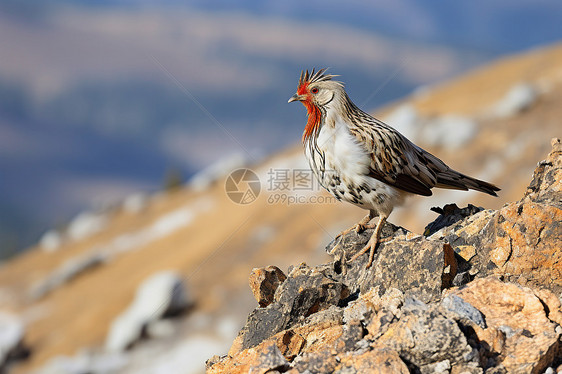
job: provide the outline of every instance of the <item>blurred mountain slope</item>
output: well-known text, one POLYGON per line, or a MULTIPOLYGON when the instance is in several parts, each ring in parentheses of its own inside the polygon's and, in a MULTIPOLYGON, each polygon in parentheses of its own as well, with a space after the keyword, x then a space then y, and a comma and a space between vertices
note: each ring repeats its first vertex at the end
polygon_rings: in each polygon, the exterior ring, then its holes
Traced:
MULTIPOLYGON (((249 205, 235 205, 225 194, 225 176, 172 191, 138 198, 136 205, 129 199, 114 208, 84 215, 81 222, 72 222, 67 228, 54 232, 52 239, 4 263, 0 269, 1 308, 17 312, 27 323, 25 342, 32 352, 30 358, 17 366, 14 372, 23 373, 40 367, 57 355, 73 356, 86 347, 95 355, 100 353, 112 320, 130 303, 140 282, 157 271, 174 269, 182 275, 195 301, 195 306, 185 317, 174 322, 174 333, 166 338, 142 342, 124 355, 126 362, 122 372, 148 372, 158 365, 162 352, 172 352, 186 342, 214 345, 210 352, 224 351, 255 303, 247 286, 247 277, 252 268, 274 263, 282 268, 301 261, 315 264, 327 259, 323 249, 340 231, 363 217, 364 212, 350 205, 333 202, 324 192, 280 191, 269 187, 271 171, 307 169, 301 146, 294 146, 250 167, 261 179, 262 193, 249 205), (276 203, 276 194, 305 197, 301 204, 276 203), (58 284, 54 276, 68 269, 69 260, 80 269, 58 284), (324 197, 324 203, 312 203, 311 197, 324 197)), ((549 151, 551 137, 560 136, 559 118, 562 114, 562 46, 557 45, 532 51, 496 62, 452 81, 424 89, 379 111, 381 117, 401 129, 405 128, 417 143, 443 159, 454 168, 497 184, 502 188, 499 199, 470 192, 441 191, 429 198, 416 197, 409 200, 390 217, 390 221, 419 233, 436 216, 428 207, 454 202, 460 206, 470 203, 498 209, 504 202, 516 200, 522 195, 537 161, 549 151), (517 96, 517 90, 527 92, 526 101, 517 96)), ((202 372, 205 357, 202 353, 199 362, 183 361, 182 372, 202 372)), ((299 107, 300 124, 305 124, 304 109, 299 107)), ((185 351, 178 356, 190 357, 185 351)))
POLYGON ((247 150, 246 158, 255 159, 292 144, 299 139, 300 113, 285 109, 286 94, 294 89, 299 69, 325 65, 346 76, 349 81, 362 81, 362 85, 350 85, 348 89, 372 108, 402 96, 417 86, 449 77, 492 58, 496 53, 464 47, 443 46, 388 37, 344 23, 285 18, 239 11, 225 12, 185 7, 112 6, 107 4, 85 7, 55 1, 36 7, 26 7, 19 13, 6 4, 0 5, 0 43, 4 52, 0 58, 0 151, 4 157, 0 161, 0 172, 5 183, 0 184, 0 204, 13 207, 7 214, 22 216, 21 223, 6 226, 16 244, 6 249, 8 241, 0 242, 0 255, 28 246, 47 228, 67 221, 80 210, 110 204, 137 190, 156 191, 167 169, 174 168, 187 176, 230 154, 241 151, 240 144, 247 150))

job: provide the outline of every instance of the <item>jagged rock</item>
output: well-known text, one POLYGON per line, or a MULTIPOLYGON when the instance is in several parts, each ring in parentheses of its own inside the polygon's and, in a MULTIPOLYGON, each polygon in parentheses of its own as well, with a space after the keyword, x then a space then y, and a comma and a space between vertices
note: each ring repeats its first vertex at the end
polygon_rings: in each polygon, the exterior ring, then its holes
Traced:
POLYGON ((349 354, 345 355, 341 360, 341 364, 337 368, 337 373, 353 373, 360 374, 364 373, 383 374, 408 374, 409 372, 407 367, 396 352, 388 349, 373 349, 357 355, 349 354))
POLYGON ((323 352, 310 353, 306 353, 294 360, 294 369, 290 373, 302 373, 307 371, 313 373, 317 373, 321 374, 326 373, 334 373, 338 364, 337 358, 328 351, 321 351, 323 352))
POLYGON ((339 258, 345 259, 362 249, 372 235, 372 230, 368 230, 360 234, 353 232, 345 236, 340 243, 334 242, 329 245, 328 249, 336 258, 331 277, 344 283, 354 292, 358 291, 365 292, 377 285, 381 295, 388 289, 395 288, 403 292, 407 296, 414 296, 426 302, 438 300, 442 289, 451 286, 457 270, 457 265, 452 248, 446 243, 426 239, 421 236, 412 234, 403 229, 388 223, 383 227, 381 238, 390 240, 380 244, 375 254, 372 266, 367 269, 368 253, 349 264, 343 261, 343 265, 339 265, 339 258), (345 266, 342 271, 339 266, 345 266))
POLYGON ((561 299, 559 298, 550 291, 546 289, 536 289, 532 290, 545 306, 545 310, 547 314, 548 319, 558 324, 558 325, 562 325, 562 312, 561 299))
POLYGON ((278 286, 286 279, 286 275, 276 266, 268 266, 264 268, 254 268, 249 278, 250 287, 254 296, 261 307, 265 307, 273 302, 275 292, 278 286))
POLYGON ((430 239, 446 239, 451 245, 457 254, 461 256, 473 273, 478 273, 480 278, 489 275, 501 276, 506 280, 545 287, 559 295, 562 291, 562 147, 559 139, 553 139, 553 149, 546 160, 539 163, 525 195, 520 201, 506 205, 498 211, 485 210, 433 234, 430 239))
POLYGON ((364 327, 360 321, 352 321, 342 326, 341 334, 338 339, 334 342, 334 348, 336 352, 351 352, 357 349, 360 345, 359 343, 362 339, 364 335, 364 327))
POLYGON ((424 231, 424 236, 430 236, 445 227, 451 226, 453 224, 465 218, 475 214, 483 210, 483 208, 477 207, 471 204, 464 208, 460 208, 455 204, 448 204, 443 207, 444 208, 436 207, 431 208, 431 210, 439 214, 440 214, 434 221, 427 225, 424 231))
POLYGON ((448 360, 444 360, 439 362, 422 366, 420 369, 421 374, 426 374, 449 373, 451 368, 450 361, 448 360))
POLYGON ((329 278, 321 271, 314 269, 303 264, 290 270, 289 276, 277 289, 274 296, 274 302, 265 308, 257 308, 250 315, 246 324, 239 334, 230 350, 229 354, 255 346, 266 339, 303 321, 309 316, 337 304, 342 300, 349 296, 349 290, 344 284, 329 278))
POLYGON ((562 318, 561 301, 558 296, 561 289, 561 265, 562 151, 559 141, 555 141, 549 159, 540 163, 524 198, 497 211, 485 210, 471 206, 464 208, 448 205, 438 212, 442 215, 427 228, 427 239, 390 224, 383 226, 382 237, 388 239, 379 245, 371 268, 366 268, 367 254, 350 263, 346 261, 368 241, 372 230, 359 234, 352 232, 329 246, 335 261, 312 268, 303 264, 290 270, 285 280, 275 279, 269 289, 275 289, 273 302, 252 312, 226 357, 213 359, 208 366, 208 372, 263 372, 258 352, 278 358, 278 367, 266 369, 273 373, 452 373, 541 373, 562 364, 562 318))
POLYGON ((482 328, 487 328, 484 317, 480 311, 457 295, 451 294, 453 295, 446 296, 441 302, 441 306, 446 313, 450 314, 452 318, 465 325, 470 325, 475 324, 482 328))
POLYGON ((294 370, 286 373, 323 373, 327 374, 338 373, 360 374, 364 373, 383 374, 390 373, 405 374, 409 373, 407 367, 396 352, 386 349, 380 349, 367 351, 360 354, 347 354, 337 358, 327 351, 310 354, 305 354, 297 360, 295 360, 294 370))
POLYGON ((480 311, 485 317, 487 328, 473 327, 480 349, 487 350, 486 355, 494 359, 497 364, 502 364, 508 372, 535 373, 542 373, 554 359, 557 354, 562 354, 560 350, 560 333, 555 331, 556 324, 548 318, 548 313, 542 300, 538 298, 530 288, 510 283, 504 283, 493 277, 475 280, 463 288, 453 291, 448 297, 457 296, 480 311))
POLYGON ((533 178, 526 191, 524 199, 528 199, 536 203, 546 203, 562 208, 562 189, 561 185, 562 177, 562 145, 560 139, 555 138, 551 140, 552 150, 546 160, 540 162, 534 172, 533 178))
POLYGON ((271 373, 275 370, 281 369, 285 372, 289 364, 279 350, 276 344, 270 341, 266 341, 261 345, 246 350, 237 356, 235 361, 231 361, 207 362, 207 373, 210 374, 214 373, 219 374, 225 373, 236 374, 256 373, 257 374, 271 373))
POLYGON ((444 360, 449 360, 450 364, 465 363, 472 361, 472 349, 469 345, 465 336, 455 321, 442 314, 437 307, 428 305, 416 299, 408 298, 403 305, 401 318, 395 323, 381 336, 375 342, 375 347, 386 347, 396 350, 402 358, 416 367, 420 367, 431 364, 435 364, 444 360))
MULTIPOLYGON (((308 352, 315 352, 324 349, 325 345, 334 343, 341 335, 343 330, 342 325, 342 313, 331 307, 308 318, 307 322, 300 325, 289 328, 267 338, 257 345, 269 344, 267 343, 274 342, 284 357, 290 360, 294 359, 297 355, 308 352)), ((241 340, 237 338, 231 348, 228 354, 229 357, 235 357, 245 349, 241 349, 241 340)))

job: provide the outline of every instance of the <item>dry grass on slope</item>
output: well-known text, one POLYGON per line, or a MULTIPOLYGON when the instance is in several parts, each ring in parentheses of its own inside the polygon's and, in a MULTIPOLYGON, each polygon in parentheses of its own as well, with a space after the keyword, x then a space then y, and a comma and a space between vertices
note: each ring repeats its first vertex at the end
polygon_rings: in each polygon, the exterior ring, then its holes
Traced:
MULTIPOLYGON (((64 244, 58 251, 50 253, 34 248, 4 264, 0 269, 0 278, 4 306, 20 313, 29 320, 25 340, 32 350, 31 358, 19 366, 17 372, 23 373, 44 364, 49 358, 62 354, 72 355, 84 347, 98 347, 103 344, 111 321, 128 305, 141 281, 155 272, 170 269, 178 271, 185 279, 196 301, 196 310, 218 318, 226 313, 232 313, 241 320, 254 305, 247 287, 247 277, 252 268, 272 264, 283 268, 304 261, 314 264, 326 260, 321 249, 342 229, 362 217, 363 211, 347 204, 269 204, 265 190, 255 203, 244 206, 233 204, 224 193, 224 180, 220 180, 204 191, 198 192, 187 189, 151 197, 141 213, 129 213, 119 209, 108 213, 108 224, 104 230, 85 239, 64 244), (193 220, 162 236, 134 246, 114 256, 107 262, 86 271, 36 301, 31 301, 28 296, 31 287, 70 259, 112 245, 117 238, 140 233, 162 218, 183 208, 195 211, 193 220)), ((534 51, 500 61, 451 82, 437 86, 422 94, 408 98, 424 117, 453 113, 477 118, 478 131, 471 141, 459 148, 432 146, 426 147, 458 170, 492 181, 503 188, 498 199, 479 194, 442 192, 431 198, 414 198, 390 217, 390 221, 418 232, 435 216, 428 210, 430 206, 457 201, 459 205, 468 202, 494 208, 520 197, 536 163, 550 148, 550 138, 561 135, 559 120, 562 116, 562 47, 534 51), (542 93, 530 108, 515 116, 498 119, 486 115, 487 111, 514 85, 522 81, 530 82, 540 88, 542 93)), ((273 157, 254 168, 262 171, 301 155, 301 147, 295 147, 273 157)))

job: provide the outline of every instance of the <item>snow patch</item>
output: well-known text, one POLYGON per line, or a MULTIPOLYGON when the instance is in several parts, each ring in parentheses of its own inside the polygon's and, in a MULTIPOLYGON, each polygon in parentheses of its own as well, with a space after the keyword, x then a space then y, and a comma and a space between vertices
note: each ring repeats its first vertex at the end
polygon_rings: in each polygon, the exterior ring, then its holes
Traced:
POLYGON ((181 208, 166 214, 158 219, 148 230, 148 236, 153 239, 165 237, 166 236, 181 228, 190 224, 196 216, 192 210, 188 208, 181 208))
POLYGON ((53 358, 44 366, 33 373, 38 374, 75 374, 90 373, 101 374, 116 373, 128 363, 128 359, 125 355, 118 353, 106 353, 102 354, 83 351, 74 356, 57 356, 53 358))
POLYGON ((123 234, 115 238, 105 246, 101 247, 103 251, 115 254, 132 250, 148 244, 153 241, 163 238, 177 231, 190 225, 196 218, 199 213, 204 212, 208 212, 214 205, 213 199, 201 199, 194 203, 164 214, 157 219, 149 226, 136 231, 123 234))
POLYGON ((469 118, 456 115, 443 115, 435 118, 426 122, 420 135, 420 141, 429 146, 442 147, 451 150, 457 149, 472 140, 476 135, 478 131, 478 126, 476 122, 469 118))
POLYGON ((103 252, 91 251, 84 255, 80 255, 69 259, 56 269, 48 276, 44 279, 34 284, 31 288, 29 293, 32 300, 37 300, 53 290, 73 279, 84 272, 102 264, 108 260, 108 254, 103 252))
POLYGON ((60 248, 63 243, 63 239, 61 234, 56 230, 50 230, 43 234, 39 241, 40 248, 46 252, 55 252, 60 248))
POLYGON ((422 120, 419 115, 419 114, 414 106, 410 104, 403 104, 384 117, 383 121, 397 130, 409 139, 415 142, 418 136, 420 127, 422 120))
POLYGON ((107 222, 107 218, 104 214, 100 213, 86 212, 82 212, 73 219, 68 226, 66 231, 66 235, 71 239, 76 241, 80 240, 85 239, 99 232, 106 227, 107 222))
POLYGON ((216 162, 195 174, 188 183, 189 187, 196 191, 203 191, 210 187, 214 182, 226 176, 235 170, 246 166, 249 162, 248 158, 242 153, 237 153, 222 159, 216 162))
POLYGON ((147 279, 139 286, 133 303, 120 315, 112 322, 105 344, 106 350, 110 352, 117 352, 125 350, 138 340, 139 340, 144 329, 151 323, 159 320, 166 315, 172 313, 176 313, 186 308, 190 302, 186 289, 180 276, 174 272, 168 271, 163 271, 155 274, 147 279))
POLYGON ((492 114, 500 118, 506 118, 517 114, 525 110, 535 103, 539 95, 538 92, 533 85, 526 83, 518 83, 511 88, 492 108, 492 114))
POLYGON ((216 333, 225 341, 230 341, 235 338, 240 329, 239 321, 238 321, 231 317, 224 317, 218 321, 215 326, 216 333))
POLYGON ((24 324, 17 316, 4 312, 0 312, 0 368, 2 368, 11 354, 16 350, 21 343, 24 335, 24 324))
POLYGON ((164 214, 147 227, 136 231, 119 235, 105 245, 95 247, 85 254, 71 258, 49 274, 45 279, 39 281, 32 286, 29 293, 31 299, 36 300, 78 276, 86 271, 110 261, 119 254, 145 246, 151 242, 168 236, 192 223, 200 212, 208 212, 214 205, 214 201, 210 199, 201 199, 194 203, 164 214))
POLYGON ((303 152, 301 151, 282 157, 278 157, 266 163, 257 169, 255 171, 259 178, 262 184, 262 189, 271 196, 274 194, 280 194, 285 197, 294 196, 306 196, 316 194, 320 192, 321 188, 313 173, 303 152))
POLYGON ((528 133, 523 133, 516 138, 509 141, 505 148, 503 153, 506 160, 508 160, 512 162, 517 160, 519 158, 526 155, 526 149, 531 143, 533 136, 528 133))
POLYGON ((160 217, 149 226, 134 232, 123 234, 115 238, 107 245, 103 247, 105 252, 119 253, 129 251, 148 244, 153 241, 166 237, 174 232, 187 226, 193 222, 197 215, 197 211, 191 207, 186 206, 165 214, 160 217))
POLYGON ((141 193, 136 193, 126 197, 122 203, 122 207, 125 212, 133 214, 139 213, 144 210, 147 204, 147 198, 145 194, 141 193))
POLYGON ((166 374, 171 373, 194 374, 203 373, 205 370, 205 360, 211 357, 218 352, 228 349, 228 345, 216 338, 203 335, 195 335, 171 347, 163 353, 150 357, 150 359, 144 359, 122 371, 121 374, 166 374))

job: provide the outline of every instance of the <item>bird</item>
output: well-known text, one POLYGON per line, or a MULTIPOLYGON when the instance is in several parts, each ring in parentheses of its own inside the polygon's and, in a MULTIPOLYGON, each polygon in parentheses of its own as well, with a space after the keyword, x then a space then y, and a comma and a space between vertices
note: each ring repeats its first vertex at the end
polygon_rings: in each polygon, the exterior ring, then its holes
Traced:
POLYGON ((313 173, 322 187, 332 194, 337 200, 345 201, 369 211, 367 215, 359 222, 337 236, 342 237, 353 230, 359 233, 367 229, 375 229, 366 245, 351 258, 350 263, 369 251, 367 269, 371 266, 383 225, 395 207, 403 204, 405 198, 411 195, 432 196, 432 188, 479 191, 497 197, 498 186, 463 174, 452 169, 436 156, 416 145, 391 126, 363 111, 353 103, 346 92, 344 83, 333 79, 339 76, 326 73, 326 68, 301 72, 296 93, 287 102, 301 102, 307 110, 307 120, 302 137, 305 154, 313 173), (378 216, 376 224, 370 222, 378 216))

